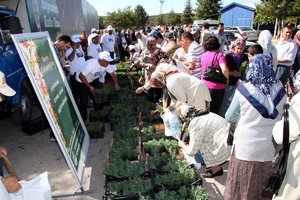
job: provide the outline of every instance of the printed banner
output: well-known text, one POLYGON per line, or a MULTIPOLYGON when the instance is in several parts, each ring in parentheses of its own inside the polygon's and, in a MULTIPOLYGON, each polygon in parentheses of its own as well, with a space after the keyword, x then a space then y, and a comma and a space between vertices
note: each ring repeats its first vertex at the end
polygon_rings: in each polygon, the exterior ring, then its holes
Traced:
POLYGON ((66 79, 50 38, 48 32, 39 32, 37 33, 29 33, 12 35, 12 37, 27 73, 49 122, 67 162, 77 181, 81 185, 88 149, 90 139, 75 102, 66 79))

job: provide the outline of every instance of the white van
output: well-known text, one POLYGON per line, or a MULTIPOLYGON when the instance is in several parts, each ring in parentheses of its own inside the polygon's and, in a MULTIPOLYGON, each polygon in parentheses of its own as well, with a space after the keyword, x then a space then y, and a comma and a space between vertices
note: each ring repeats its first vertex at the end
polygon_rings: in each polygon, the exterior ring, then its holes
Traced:
POLYGON ((207 22, 208 24, 209 22, 210 28, 210 29, 214 29, 219 26, 218 25, 220 22, 217 20, 213 20, 208 19, 204 20, 195 20, 193 23, 193 27, 196 28, 200 28, 201 30, 203 23, 207 22))

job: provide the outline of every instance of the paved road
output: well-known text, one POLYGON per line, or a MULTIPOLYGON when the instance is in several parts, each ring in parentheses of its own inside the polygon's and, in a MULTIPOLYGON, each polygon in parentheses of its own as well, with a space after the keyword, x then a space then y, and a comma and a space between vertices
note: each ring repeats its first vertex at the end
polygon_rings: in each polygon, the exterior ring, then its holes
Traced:
MULTIPOLYGON (((9 119, 0 121, 1 134, 0 135, 0 146, 6 147, 8 152, 8 157, 12 164, 17 174, 21 180, 29 180, 46 171, 49 173, 49 182, 51 186, 53 195, 69 194, 73 194, 80 189, 79 188, 75 181, 71 172, 69 169, 57 143, 49 141, 49 129, 40 132, 30 136, 23 133, 20 127, 16 126, 11 119, 9 119)), ((109 124, 106 124, 106 128, 105 137, 102 139, 91 139, 83 183, 83 188, 85 191, 92 190, 92 193, 86 193, 82 195, 58 198, 64 200, 100 200, 104 194, 104 181, 103 170, 107 157, 107 153, 111 145, 113 133, 109 131, 109 124)), ((210 196, 209 200, 219 200, 223 199, 224 185, 227 173, 228 163, 223 164, 224 176, 204 180, 203 184, 210 196)), ((206 171, 205 167, 201 167, 200 173, 206 171)))
MULTIPOLYGON (((0 135, 0 146, 5 146, 8 152, 8 157, 14 168, 18 176, 22 180, 29 180, 46 171, 49 173, 49 182, 52 188, 52 195, 73 194, 81 187, 78 187, 59 147, 56 142, 50 142, 49 135, 50 130, 48 129, 30 136, 22 132, 21 128, 15 125, 11 119, 9 119, 0 121, 1 134, 0 135)), ((111 144, 112 132, 106 131, 104 139, 92 139, 90 143, 83 184, 84 191, 93 190, 90 194, 60 198, 58 199, 87 200, 100 200, 104 194, 104 178, 102 173, 104 164, 107 157, 107 152, 111 144)), ((106 130, 109 130, 108 125, 106 130)))

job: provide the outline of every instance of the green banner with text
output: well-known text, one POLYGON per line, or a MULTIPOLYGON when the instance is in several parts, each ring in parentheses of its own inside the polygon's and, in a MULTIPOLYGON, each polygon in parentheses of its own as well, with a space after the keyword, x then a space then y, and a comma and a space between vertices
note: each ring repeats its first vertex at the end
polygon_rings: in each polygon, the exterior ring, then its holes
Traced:
POLYGON ((89 142, 89 138, 84 124, 81 118, 71 93, 67 82, 53 48, 52 43, 47 32, 43 32, 39 33, 20 34, 12 36, 32 84, 54 133, 57 139, 66 158, 77 173, 81 177, 83 173, 82 171, 85 165, 86 158, 89 142))

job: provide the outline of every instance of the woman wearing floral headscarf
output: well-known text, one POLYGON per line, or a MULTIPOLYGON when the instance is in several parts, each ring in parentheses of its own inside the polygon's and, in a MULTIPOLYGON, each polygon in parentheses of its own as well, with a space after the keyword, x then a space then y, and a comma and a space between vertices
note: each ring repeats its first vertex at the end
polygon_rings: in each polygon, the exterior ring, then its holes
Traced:
POLYGON ((152 55, 156 50, 160 50, 160 48, 156 47, 157 41, 154 37, 149 37, 146 42, 146 49, 141 53, 141 57, 142 61, 143 71, 145 82, 146 82, 149 80, 152 73, 155 69, 156 68, 156 64, 154 60, 152 55))
POLYGON ((272 35, 270 31, 268 30, 263 30, 259 35, 259 37, 257 43, 261 45, 263 49, 263 54, 267 55, 271 57, 273 62, 273 70, 274 68, 276 72, 276 67, 278 63, 277 58, 277 50, 273 44, 272 43, 272 35))
POLYGON ((234 41, 231 52, 225 55, 225 59, 229 70, 229 81, 227 86, 226 86, 224 95, 222 103, 219 111, 219 115, 223 117, 224 117, 227 110, 230 104, 232 96, 238 84, 240 78, 244 76, 245 76, 246 68, 248 64, 248 59, 247 55, 243 53, 246 45, 245 41, 241 38, 239 38, 234 41))
POLYGON ((263 190, 263 184, 271 167, 271 162, 275 153, 275 149, 272 142, 272 130, 275 123, 280 120, 283 110, 283 106, 286 101, 286 92, 281 82, 276 80, 271 58, 262 54, 257 54, 250 60, 246 79, 250 82, 240 84, 237 88, 232 101, 225 117, 231 123, 239 121, 234 133, 234 137, 232 154, 229 166, 224 195, 224 200, 252 200, 271 199, 273 194, 267 194, 263 190))

